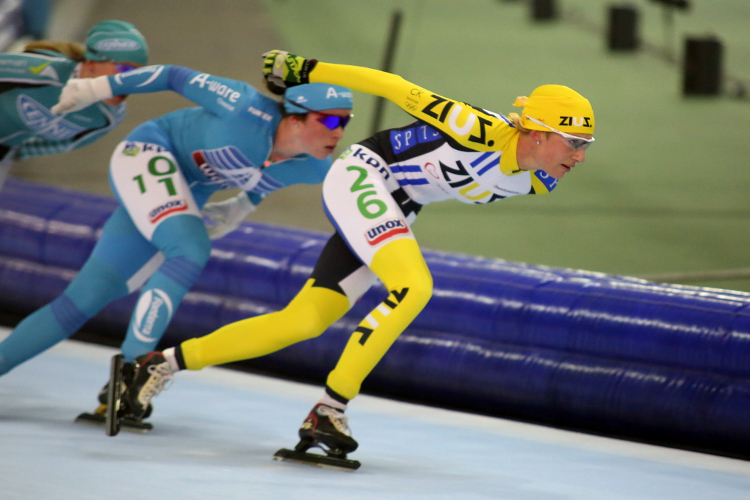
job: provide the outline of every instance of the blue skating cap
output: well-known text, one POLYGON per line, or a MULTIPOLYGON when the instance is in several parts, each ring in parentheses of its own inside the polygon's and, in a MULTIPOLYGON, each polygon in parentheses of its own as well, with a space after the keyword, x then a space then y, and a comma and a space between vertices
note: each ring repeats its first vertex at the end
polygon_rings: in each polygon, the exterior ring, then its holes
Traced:
POLYGON ((103 61, 130 62, 145 66, 148 61, 148 46, 144 37, 132 24, 123 21, 109 20, 97 24, 87 33, 85 59, 93 61, 103 61))
POLYGON ((351 109, 353 105, 352 91, 348 88, 336 85, 320 83, 312 83, 295 86, 287 89, 284 96, 284 108, 289 113, 298 113, 302 114, 307 113, 311 110, 316 111, 321 111, 340 108, 351 109))

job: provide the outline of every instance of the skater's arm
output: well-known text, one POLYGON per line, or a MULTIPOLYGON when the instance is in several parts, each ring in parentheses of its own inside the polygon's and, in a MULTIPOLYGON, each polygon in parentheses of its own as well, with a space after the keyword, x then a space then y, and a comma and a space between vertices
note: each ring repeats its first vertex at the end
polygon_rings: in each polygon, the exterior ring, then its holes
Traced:
POLYGON ((215 114, 224 115, 240 111, 245 108, 240 104, 250 96, 257 94, 257 90, 245 82, 219 77, 180 66, 158 65, 140 68, 115 75, 81 79, 70 79, 62 90, 59 103, 52 108, 53 113, 60 114, 67 113, 85 108, 95 102, 119 95, 174 91, 215 114))
POLYGON ((113 108, 104 104, 99 104, 100 110, 107 119, 107 124, 103 127, 87 130, 79 134, 72 138, 56 141, 47 139, 41 135, 36 135, 25 140, 18 146, 16 153, 19 159, 24 159, 32 157, 54 154, 71 151, 82 147, 92 143, 107 134, 121 123, 125 116, 125 104, 113 108))
POLYGON ((388 99, 416 118, 429 124, 447 134, 461 144, 475 150, 500 150, 513 134, 513 130, 508 119, 500 115, 434 93, 402 78, 397 75, 364 67, 325 63, 278 51, 271 51, 266 56, 264 68, 264 77, 277 87, 288 86, 310 82, 322 82, 340 85, 388 99))

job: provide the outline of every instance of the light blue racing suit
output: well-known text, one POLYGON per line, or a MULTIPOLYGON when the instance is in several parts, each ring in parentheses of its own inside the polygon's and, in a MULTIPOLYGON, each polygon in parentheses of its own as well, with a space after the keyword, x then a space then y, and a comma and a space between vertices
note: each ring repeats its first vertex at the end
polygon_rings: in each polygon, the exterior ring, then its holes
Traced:
MULTIPOLYGON (((53 115, 49 109, 58 102, 62 88, 69 78, 79 78, 81 64, 56 51, 36 50, 32 52, 0 54, 0 144, 0 172, 6 172, 14 160, 69 151, 86 145, 105 135, 123 121, 126 109, 124 103, 114 107, 101 102, 64 116, 53 115)), ((0 173, 0 186, 4 178, 4 173, 0 173)))
POLYGON ((181 109, 140 125, 127 136, 114 152, 110 165, 110 178, 114 192, 121 204, 104 225, 102 234, 87 262, 61 296, 23 320, 6 340, 0 344, 0 375, 73 334, 108 303, 137 289, 147 277, 121 349, 127 361, 152 350, 162 336, 181 300, 197 279, 210 255, 210 240, 199 211, 212 193, 218 190, 239 187, 247 191, 252 202, 257 204, 270 192, 294 184, 316 184, 322 182, 331 165, 331 158, 320 160, 306 154, 272 164, 267 163, 281 115, 279 104, 244 82, 221 78, 176 66, 151 66, 109 77, 114 95, 174 90, 201 106, 181 109))

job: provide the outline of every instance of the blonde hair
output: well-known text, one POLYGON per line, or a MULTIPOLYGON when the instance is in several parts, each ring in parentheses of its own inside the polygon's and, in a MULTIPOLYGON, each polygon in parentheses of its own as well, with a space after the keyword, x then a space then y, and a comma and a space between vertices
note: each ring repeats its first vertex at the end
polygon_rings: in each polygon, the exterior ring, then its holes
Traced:
POLYGON ((75 42, 58 42, 41 40, 28 43, 24 48, 24 52, 28 52, 36 50, 47 50, 57 52, 64 55, 77 62, 85 62, 85 48, 82 44, 75 42))
POLYGON ((507 116, 511 121, 516 129, 520 131, 519 132, 523 133, 527 133, 530 131, 522 125, 522 120, 520 115, 516 113, 511 113, 507 116))

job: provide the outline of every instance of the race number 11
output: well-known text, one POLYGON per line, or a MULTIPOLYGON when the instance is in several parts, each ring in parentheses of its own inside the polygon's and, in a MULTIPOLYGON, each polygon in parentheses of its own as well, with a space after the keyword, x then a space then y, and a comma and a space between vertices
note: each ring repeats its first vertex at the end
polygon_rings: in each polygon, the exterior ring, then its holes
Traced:
MULTIPOLYGON (((169 176, 177 171, 175 164, 169 158, 162 156, 158 156, 151 159, 148 164, 148 169, 150 174, 156 177, 163 177, 157 180, 157 182, 162 183, 165 187, 169 196, 173 196, 177 194, 172 178, 163 176, 169 176), (166 164, 166 169, 162 170, 165 164, 166 164)), ((141 194, 147 193, 142 173, 133 178, 138 184, 141 194)))

